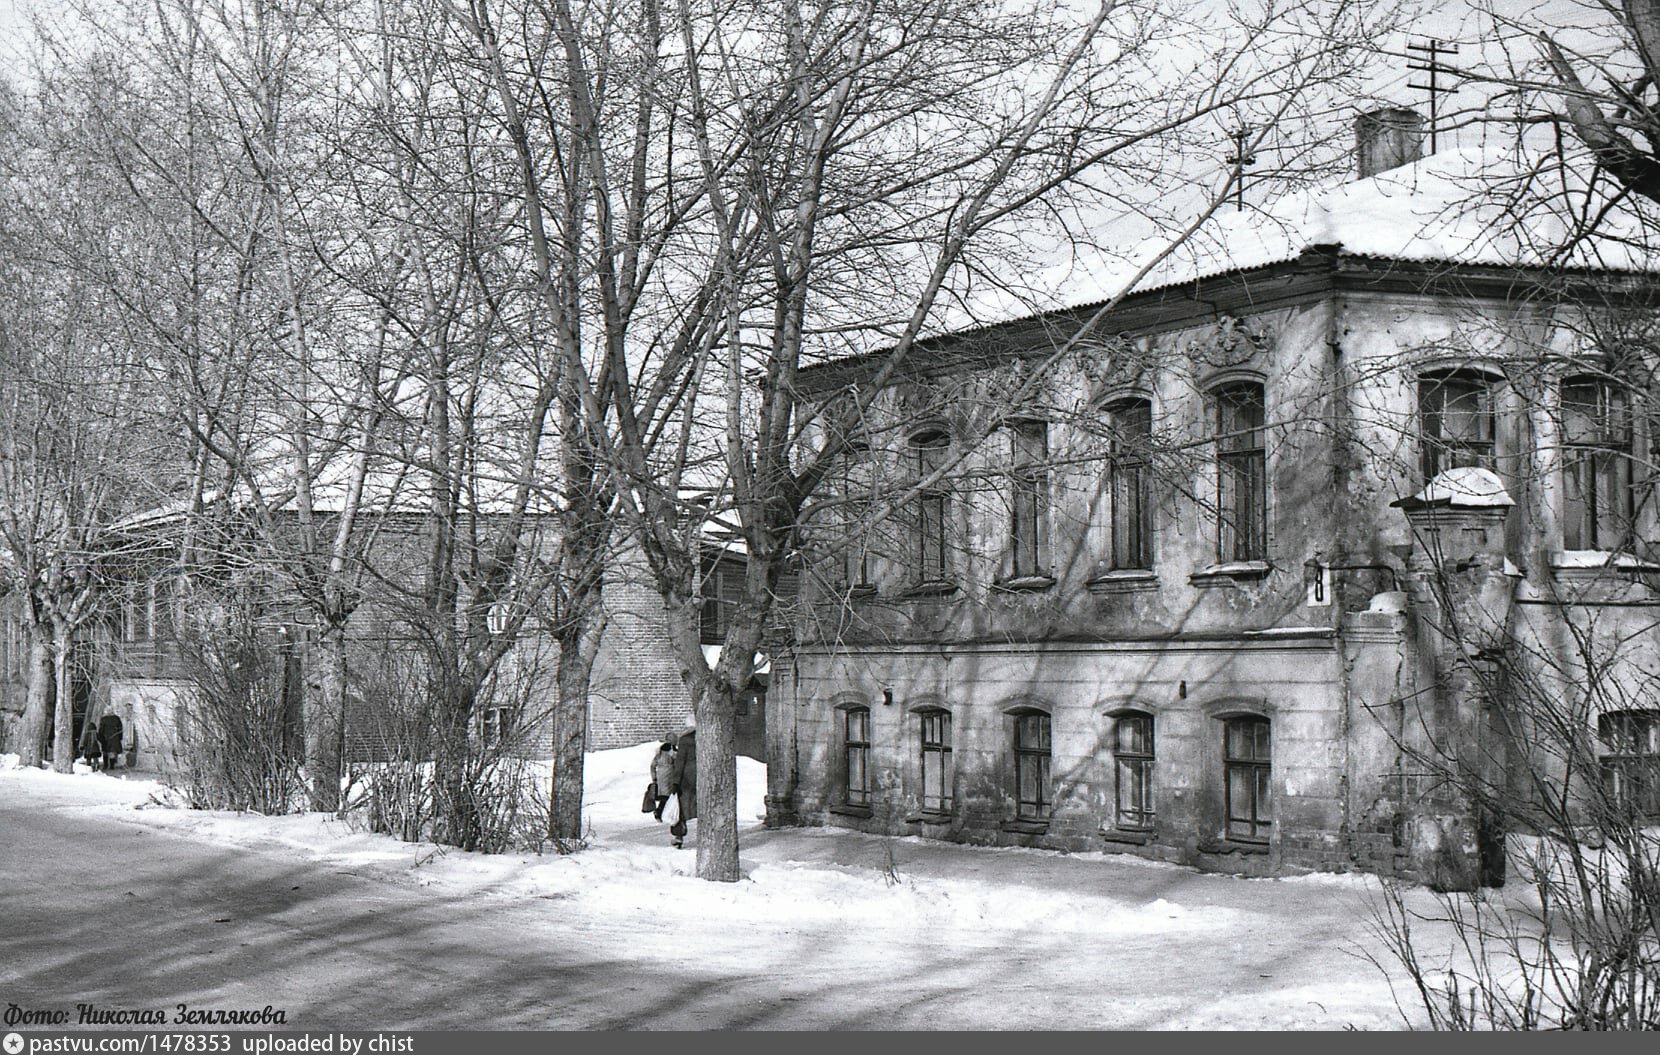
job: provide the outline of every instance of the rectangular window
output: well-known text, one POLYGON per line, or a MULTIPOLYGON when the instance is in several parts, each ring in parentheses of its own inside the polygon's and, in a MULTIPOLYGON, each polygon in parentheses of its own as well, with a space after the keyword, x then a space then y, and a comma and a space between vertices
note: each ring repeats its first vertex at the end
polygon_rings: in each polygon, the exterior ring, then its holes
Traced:
POLYGON ((1598 732, 1605 748, 1600 760, 1603 784, 1609 803, 1613 808, 1641 818, 1660 818, 1660 712, 1624 711, 1599 715, 1598 732))
POLYGON ((1262 385, 1250 383, 1228 385, 1216 392, 1218 461, 1219 465, 1218 508, 1220 520, 1218 559, 1224 562, 1266 560, 1265 408, 1262 385))
POLYGON ((869 710, 865 708, 854 708, 843 711, 844 737, 845 785, 845 802, 852 806, 868 806, 870 801, 869 743, 869 710))
MULTIPOLYGON (((918 581, 923 583, 948 581, 950 577, 948 538, 949 510, 948 492, 941 481, 925 486, 919 494, 916 551, 918 581)), ((949 449, 949 437, 944 431, 932 431, 912 438, 919 480, 926 479, 945 465, 949 449)))
POLYGON ((1564 493, 1564 549, 1621 549, 1631 540, 1634 501, 1631 418, 1624 393, 1599 380, 1564 382, 1561 393, 1564 493))
POLYGON ((1228 720, 1225 725, 1224 750, 1224 766, 1227 832, 1229 838, 1253 842, 1268 842, 1270 830, 1270 801, 1271 767, 1270 724, 1265 718, 1244 717, 1228 720))
POLYGON ((722 645, 729 629, 732 612, 742 600, 745 586, 741 572, 729 563, 714 563, 705 568, 702 585, 704 595, 700 615, 700 643, 707 645, 722 645))
POLYGON ((919 714, 921 730, 922 806, 923 811, 944 813, 951 811, 953 777, 950 714, 942 710, 919 714))
POLYGON ((123 613, 125 617, 125 640, 132 642, 148 642, 154 639, 153 607, 154 603, 153 582, 134 583, 129 587, 123 606, 123 613))
POLYGON ((866 534, 868 527, 863 521, 869 510, 872 489, 870 451, 868 444, 851 442, 842 463, 842 496, 845 512, 841 518, 848 536, 844 540, 846 585, 853 589, 868 589, 872 587, 870 551, 866 534))
POLYGON ((152 592, 151 634, 153 639, 159 642, 168 642, 177 640, 178 628, 182 620, 182 580, 173 575, 155 582, 152 592))
POLYGON ((1047 819, 1051 801, 1050 764, 1050 716, 1042 713, 1028 713, 1015 716, 1014 743, 1017 816, 1021 819, 1047 819))
POLYGON ((1048 514, 1047 443, 1047 426, 1041 422, 1022 422, 1012 429, 1012 453, 1010 547, 1012 556, 1012 574, 1016 577, 1030 577, 1046 574, 1046 535, 1048 514))
POLYGON ((500 706, 484 708, 480 716, 480 738, 483 746, 500 746, 511 732, 511 722, 508 709, 500 706))
POLYGON ((1150 715, 1124 715, 1117 719, 1115 727, 1116 799, 1116 823, 1119 828, 1146 830, 1153 826, 1152 771, 1154 757, 1153 720, 1150 715))
POLYGON ((1462 467, 1494 469, 1494 416, 1490 381, 1482 375, 1467 373, 1449 373, 1423 377, 1419 383, 1419 397, 1422 468, 1426 482, 1445 470, 1462 467))
POLYGON ((1111 565, 1114 569, 1139 570, 1152 568, 1151 521, 1148 494, 1147 454, 1151 436, 1151 406, 1147 400, 1133 400, 1112 407, 1111 497, 1112 539, 1111 565))

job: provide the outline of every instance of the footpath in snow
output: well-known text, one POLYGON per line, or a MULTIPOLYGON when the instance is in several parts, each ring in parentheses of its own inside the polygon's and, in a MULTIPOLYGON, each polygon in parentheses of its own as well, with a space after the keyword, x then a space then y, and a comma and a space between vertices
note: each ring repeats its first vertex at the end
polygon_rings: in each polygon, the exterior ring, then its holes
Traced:
POLYGON ((788 986, 814 992, 939 971, 939 964, 969 965, 1004 987, 1029 976, 1036 1011, 1022 1012, 978 1002, 970 984, 935 997, 941 1026, 1112 1025, 1229 1028, 1399 1028, 1402 1023, 1383 977, 1367 960, 1373 880, 1358 876, 1312 876, 1283 880, 1246 880, 1118 855, 976 848, 914 838, 885 838, 833 829, 766 830, 761 824, 766 767, 740 758, 739 807, 743 881, 714 885, 694 879, 694 839, 683 851, 671 848, 666 827, 638 809, 655 743, 590 755, 586 769, 586 808, 593 841, 574 855, 480 855, 368 833, 357 821, 318 814, 272 817, 173 808, 165 788, 141 774, 55 774, 0 765, 0 797, 49 810, 81 811, 213 844, 277 853, 447 897, 545 898, 578 915, 645 934, 662 925, 666 905, 696 933, 743 933, 744 943, 696 939, 698 959, 708 967, 756 968, 759 948, 790 949, 788 986), (1029 1013, 1050 1016, 1032 1023, 1017 1016, 1029 1013))

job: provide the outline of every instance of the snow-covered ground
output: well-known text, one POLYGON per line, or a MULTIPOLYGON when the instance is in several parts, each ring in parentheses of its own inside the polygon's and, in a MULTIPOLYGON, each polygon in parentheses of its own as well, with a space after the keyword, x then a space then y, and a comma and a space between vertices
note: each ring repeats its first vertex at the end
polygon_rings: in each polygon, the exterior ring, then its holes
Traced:
POLYGON ((765 830, 760 824, 766 767, 740 758, 739 791, 744 881, 709 885, 693 878, 694 852, 671 848, 665 827, 638 811, 654 743, 589 756, 585 781, 592 846, 574 856, 482 855, 397 841, 323 814, 274 817, 174 809, 163 786, 138 774, 59 774, 14 768, 0 755, 0 796, 50 809, 88 812, 222 846, 277 853, 405 886, 425 887, 436 897, 554 898, 575 917, 602 922, 608 933, 639 934, 623 946, 654 956, 665 911, 700 922, 692 957, 706 969, 749 969, 778 958, 780 993, 845 992, 851 987, 921 986, 942 1027, 1040 1024, 1199 1028, 1400 1028, 1386 980, 1367 961, 1373 880, 1357 876, 1312 876, 1283 880, 1245 880, 1117 855, 975 848, 918 839, 888 839, 828 829, 765 830), (1017 1011, 975 995, 987 984, 1019 987, 1022 972, 1031 975, 1032 1006, 1017 1011))

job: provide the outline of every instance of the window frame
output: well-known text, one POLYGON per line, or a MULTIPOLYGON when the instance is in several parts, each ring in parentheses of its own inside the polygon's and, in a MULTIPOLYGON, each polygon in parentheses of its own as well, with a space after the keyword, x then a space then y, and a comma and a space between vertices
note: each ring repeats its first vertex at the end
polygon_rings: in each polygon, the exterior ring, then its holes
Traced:
POLYGON ((1558 386, 1558 424, 1560 431, 1562 486, 1562 525, 1564 549, 1617 551, 1628 548, 1634 536, 1636 508, 1635 438, 1630 393, 1622 386, 1604 377, 1565 377, 1558 386), (1588 412, 1577 415, 1590 421, 1589 435, 1576 436, 1570 422, 1569 406, 1590 406, 1588 412), (1570 389, 1592 389, 1591 402, 1572 401, 1568 397, 1570 389), (1616 397, 1621 406, 1613 410, 1616 397), (1611 422, 1614 429, 1604 431, 1611 422))
POLYGON ((874 592, 871 552, 864 530, 862 522, 869 500, 872 469, 872 451, 868 441, 862 438, 850 438, 841 459, 842 495, 845 511, 842 520, 849 532, 843 557, 843 574, 849 591, 868 593, 874 592))
POLYGON ((1266 716, 1255 714, 1226 716, 1222 721, 1223 795, 1224 836, 1232 842, 1268 844, 1272 833, 1272 721, 1266 716), (1248 813, 1241 814, 1235 809, 1234 781, 1236 773, 1249 776, 1248 813), (1234 731, 1252 729, 1248 744, 1251 753, 1242 755, 1234 753, 1234 731))
POLYGON ((870 726, 870 708, 866 704, 840 707, 842 772, 841 789, 842 803, 849 807, 867 809, 871 807, 872 787, 870 764, 871 743, 870 726), (856 717, 860 722, 860 736, 855 740, 853 725, 856 717), (855 785, 854 757, 858 758, 859 784, 855 785))
POLYGON ((918 721, 920 782, 918 800, 923 813, 943 815, 950 814, 954 807, 953 787, 955 778, 952 742, 952 713, 945 708, 929 707, 914 712, 918 721), (930 755, 938 772, 938 794, 930 796, 930 755), (931 723, 938 727, 934 737, 929 736, 931 723))
POLYGON ((516 732, 515 708, 509 705, 497 705, 481 708, 479 712, 479 743, 482 748, 498 747, 508 742, 511 733, 516 732))
POLYGON ((1114 825, 1118 830, 1144 832, 1154 830, 1156 816, 1153 791, 1153 777, 1156 758, 1155 722, 1153 714, 1143 711, 1122 711, 1113 716, 1114 796, 1114 825), (1124 733, 1138 726, 1144 727, 1140 743, 1126 747, 1124 733), (1139 804, 1126 808, 1126 775, 1130 778, 1132 796, 1139 804))
POLYGON ((1009 569, 1013 579, 1046 576, 1048 563, 1049 485, 1048 460, 1048 423, 1037 418, 1012 422, 1008 428, 1010 439, 1010 513, 1008 525, 1009 569))
POLYGON ((1052 716, 1047 712, 1034 709, 1024 709, 1011 713, 1013 727, 1010 741, 1013 767, 1013 778, 1016 821, 1024 822, 1047 822, 1053 807, 1052 755, 1053 751, 1052 716), (1041 745, 1026 743, 1027 723, 1032 723, 1032 729, 1041 731, 1041 745), (1034 798, 1026 798, 1028 773, 1033 777, 1034 798))
MULTIPOLYGON (((920 488, 916 497, 917 517, 913 554, 917 584, 947 583, 952 580, 949 531, 951 497, 948 489, 941 480, 920 488)), ((942 427, 930 427, 912 433, 909 441, 919 483, 940 469, 948 457, 952 441, 949 431, 942 427)))
POLYGON ((1486 372, 1465 367, 1421 371, 1416 377, 1417 391, 1416 396, 1420 467, 1424 483, 1450 468, 1470 467, 1494 470, 1496 466, 1497 402, 1497 379, 1486 372), (1460 410, 1477 423, 1476 439, 1448 437, 1445 428, 1452 402, 1473 395, 1478 399, 1473 412, 1460 410))
POLYGON ((1210 389, 1216 463, 1217 557, 1220 562, 1227 563, 1267 560, 1268 484, 1266 469, 1266 386, 1258 379, 1242 379, 1226 381, 1210 389), (1240 422, 1232 419, 1230 414, 1255 411, 1254 423, 1249 417, 1240 422))
POLYGON ((1660 710, 1638 708, 1604 712, 1598 715, 1597 725, 1599 781, 1607 804, 1625 816, 1649 821, 1660 819, 1660 710))
POLYGON ((1144 397, 1130 397, 1115 401, 1105 408, 1111 419, 1111 442, 1109 452, 1109 566, 1114 570, 1152 570, 1154 560, 1147 452, 1152 433, 1152 401, 1144 397), (1125 440, 1132 434, 1144 442, 1140 449, 1125 440))
POLYGON ((504 597, 493 603, 486 612, 486 625, 488 633, 493 637, 500 637, 507 634, 511 626, 512 621, 511 602, 504 597))
POLYGON ((703 593, 699 614, 699 638, 702 645, 723 645, 730 626, 732 608, 743 600, 744 583, 737 569, 727 560, 714 559, 706 561, 699 586, 703 593))

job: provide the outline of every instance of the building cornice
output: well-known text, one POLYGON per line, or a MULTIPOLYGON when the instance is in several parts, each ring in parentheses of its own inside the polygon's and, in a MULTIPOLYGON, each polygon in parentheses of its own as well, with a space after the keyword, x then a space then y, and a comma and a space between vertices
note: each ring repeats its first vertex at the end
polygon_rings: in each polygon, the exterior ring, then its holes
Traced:
MULTIPOLYGON (((1646 273, 1407 260, 1345 253, 1339 246, 1313 246, 1292 259, 1130 294, 1113 306, 1101 302, 1046 312, 918 341, 895 376, 899 380, 917 380, 994 367, 1014 360, 1042 358, 1104 308, 1108 308, 1089 342, 1153 336, 1213 322, 1224 316, 1242 317, 1314 304, 1339 295, 1368 294, 1442 298, 1513 306, 1530 302, 1567 303, 1614 307, 1652 306, 1660 302, 1660 279, 1646 273)), ((888 363, 890 351, 813 364, 801 370, 797 384, 807 396, 826 393, 868 378, 888 363)))

